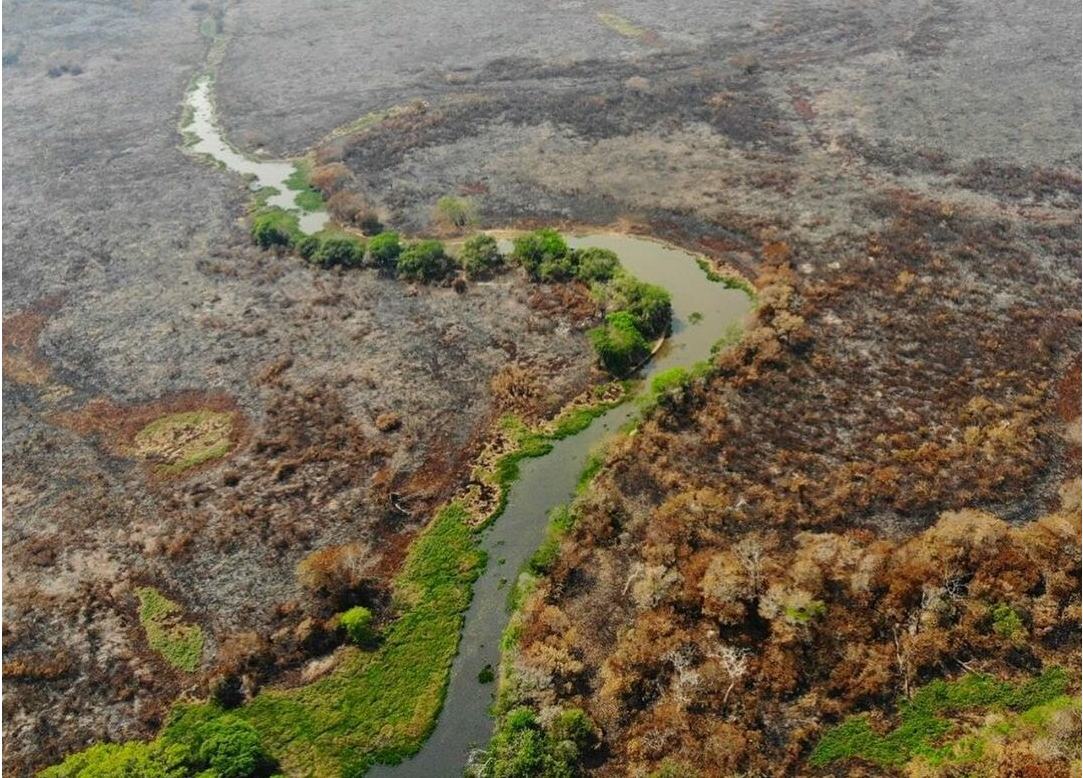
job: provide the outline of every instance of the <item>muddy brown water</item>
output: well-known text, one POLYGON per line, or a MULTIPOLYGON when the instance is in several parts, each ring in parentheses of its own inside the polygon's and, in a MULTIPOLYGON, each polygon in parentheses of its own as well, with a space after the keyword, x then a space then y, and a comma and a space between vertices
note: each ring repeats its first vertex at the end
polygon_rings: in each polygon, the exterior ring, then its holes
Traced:
MULTIPOLYGON (((507 598, 520 570, 545 539, 548 513, 555 507, 572 501, 579 476, 591 452, 616 436, 638 413, 637 403, 629 401, 606 412, 580 433, 557 442, 546 456, 521 462, 519 479, 511 486, 507 506, 501 517, 482 533, 481 543, 488 555, 487 567, 475 585, 472 600, 465 617, 459 651, 453 663, 446 699, 435 729, 418 754, 400 765, 374 767, 368 775, 427 778, 461 776, 471 751, 487 744, 494 726, 490 711, 496 689, 495 683, 481 684, 477 676, 486 666, 499 667, 499 641, 508 621, 507 598)), ((747 294, 709 281, 692 254, 651 240, 621 235, 596 234, 569 237, 573 247, 600 247, 615 251, 626 269, 640 279, 666 287, 673 298, 672 336, 641 372, 643 392, 654 374, 676 367, 688 367, 709 357, 713 345, 741 324, 753 305, 747 294)))
MULTIPOLYGON (((521 462, 519 478, 511 487, 505 512, 481 534, 480 543, 488 555, 487 567, 476 582, 452 668, 445 701, 434 731, 417 755, 401 764, 376 766, 369 775, 426 778, 461 776, 472 751, 485 746, 494 729, 490 710, 496 688, 494 683, 482 684, 477 677, 486 666, 499 667, 499 641, 510 616, 506 608, 509 589, 532 554, 544 541, 549 511, 572 500, 580 474, 590 454, 618 434, 639 413, 637 403, 631 399, 601 415, 585 430, 555 443, 550 454, 521 462)), ((575 248, 596 247, 614 250, 624 268, 639 279, 665 287, 672 294, 672 328, 670 337, 639 372, 639 395, 648 388, 650 377, 674 367, 689 367, 709 357, 713 345, 739 327, 753 305, 747 293, 710 282, 692 254, 650 239, 616 234, 569 235, 568 243, 575 248)), ((329 219, 325 210, 306 212, 295 205, 296 193, 285 185, 294 168, 292 161, 255 159, 239 152, 226 141, 215 120, 211 79, 199 78, 185 97, 193 117, 184 130, 196 136, 189 149, 213 158, 230 170, 250 179, 253 191, 268 186, 278 190, 266 202, 298 214, 300 229, 309 234, 321 230, 329 219)))

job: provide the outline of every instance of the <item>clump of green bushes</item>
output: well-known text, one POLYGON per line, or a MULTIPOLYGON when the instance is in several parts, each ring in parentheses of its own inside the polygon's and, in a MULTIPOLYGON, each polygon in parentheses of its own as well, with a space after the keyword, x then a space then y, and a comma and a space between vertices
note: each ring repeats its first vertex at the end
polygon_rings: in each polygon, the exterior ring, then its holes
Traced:
POLYGON ((399 276, 405 279, 426 282, 436 281, 446 277, 453 267, 453 262, 451 258, 446 252, 443 244, 436 240, 422 240, 409 245, 402 250, 396 259, 396 270, 399 276))
POLYGON ((236 716, 227 714, 214 717, 203 715, 201 709, 191 708, 171 719, 161 737, 151 742, 134 741, 121 744, 99 744, 69 757, 62 764, 47 768, 38 774, 43 778, 103 778, 107 776, 138 776, 142 778, 185 778, 196 775, 206 778, 256 778, 270 775, 278 769, 275 761, 265 752, 255 728, 236 716))
POLYGON ((459 262, 467 276, 471 278, 483 278, 489 276, 503 266, 504 258, 498 248, 497 242, 492 236, 481 233, 471 237, 465 241, 459 255, 459 262))
POLYGON ((259 210, 252 218, 251 235, 254 242, 262 248, 290 247, 304 237, 299 227, 297 216, 278 207, 270 207, 259 210))
POLYGON ((324 267, 342 266, 347 267, 358 267, 363 264, 365 256, 365 243, 363 239, 348 233, 333 231, 323 231, 316 234, 303 237, 297 242, 296 247, 299 254, 311 263, 324 267))
POLYGON ((398 258, 403 248, 398 232, 388 231, 379 234, 370 239, 368 246, 370 263, 377 267, 389 270, 394 268, 398 258))
POLYGON ((521 236, 515 240, 512 257, 532 279, 545 282, 578 280, 592 285, 608 310, 605 324, 591 331, 590 336, 601 363, 611 373, 619 375, 629 372, 649 356, 649 341, 664 335, 669 329, 672 311, 669 293, 661 287, 640 281, 621 269, 617 256, 611 251, 601 248, 572 249, 557 230, 545 228, 521 236))
POLYGON ((471 778, 518 778, 522 776, 537 776, 541 778, 563 778, 577 774, 577 765, 587 751, 597 744, 596 728, 587 714, 578 708, 565 709, 555 716, 547 726, 542 726, 534 712, 525 706, 513 709, 506 714, 486 750, 472 757, 465 774, 471 778))
POLYGON ((543 228, 519 237, 514 242, 512 257, 527 273, 532 279, 545 282, 557 282, 575 279, 588 283, 605 283, 620 274, 619 260, 614 252, 600 248, 571 249, 559 232, 550 228, 543 228))
POLYGON ((616 311, 607 315, 603 325, 591 330, 589 334, 593 346, 602 364, 606 370, 615 375, 620 375, 628 373, 645 359, 649 353, 648 341, 636 326, 634 318, 626 311, 616 311))

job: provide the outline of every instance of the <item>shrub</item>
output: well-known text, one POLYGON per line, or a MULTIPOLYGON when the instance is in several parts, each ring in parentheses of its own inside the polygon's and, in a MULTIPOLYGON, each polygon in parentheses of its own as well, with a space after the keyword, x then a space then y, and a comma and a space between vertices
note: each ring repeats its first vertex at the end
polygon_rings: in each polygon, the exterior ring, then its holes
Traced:
POLYGON ((664 288, 638 280, 628 274, 619 274, 610 285, 611 305, 618 310, 627 311, 633 318, 636 328, 647 338, 662 336, 668 329, 671 317, 671 302, 669 294, 664 288))
POLYGON ((221 778, 246 778, 257 775, 270 761, 262 746, 258 734, 250 724, 232 715, 226 715, 207 723, 201 729, 201 742, 198 750, 200 761, 221 778))
POLYGON ((462 266, 467 275, 472 278, 485 277, 503 264, 503 257, 499 251, 496 240, 491 236, 484 234, 478 234, 466 240, 462 248, 459 259, 462 266))
POLYGON ((566 257, 569 250, 566 242, 559 232, 549 228, 543 228, 519 237, 515 239, 512 256, 527 272, 533 278, 538 278, 542 263, 547 261, 551 262, 558 261, 566 257))
POLYGON ((138 741, 121 744, 100 744, 67 758, 62 764, 40 772, 45 778, 112 778, 116 776, 130 776, 134 778, 184 778, 195 775, 211 778, 251 778, 271 772, 276 764, 264 750, 257 733, 252 726, 234 715, 226 714, 212 719, 203 714, 189 715, 174 715, 163 737, 149 743, 138 741))
POLYGON ((590 331, 590 338, 602 364, 613 375, 624 375, 648 356, 649 351, 647 341, 637 327, 632 315, 625 311, 618 311, 608 315, 604 325, 590 331))
POLYGON ((374 637, 372 626, 373 616, 370 610, 362 606, 356 606, 344 612, 340 618, 340 622, 351 641, 359 645, 368 644, 374 637))
POLYGON ((436 208, 438 219, 447 226, 457 230, 463 229, 477 223, 477 210, 475 205, 471 200, 448 195, 442 197, 437 201, 436 208))
POLYGON ((262 248, 269 248, 277 246, 290 246, 302 237, 298 224, 296 216, 278 208, 269 208, 256 213, 252 220, 251 233, 253 241, 262 248))
POLYGON ((339 265, 347 267, 356 267, 362 263, 364 256, 364 242, 358 238, 348 235, 330 235, 322 238, 310 259, 315 263, 324 267, 339 265))
POLYGON ((370 261, 378 267, 387 268, 393 267, 401 253, 403 248, 397 232, 391 231, 378 234, 370 240, 368 246, 370 261))
POLYGON ((529 708, 519 707, 508 712, 481 758, 473 758, 467 769, 467 775, 477 778, 518 778, 522 776, 537 776, 541 778, 569 778, 577 773, 576 765, 580 761, 583 751, 592 744, 595 738, 595 728, 587 715, 578 709, 565 710, 558 714, 547 731, 542 728, 533 712, 529 708))
POLYGON ((620 267, 617 255, 612 251, 601 248, 586 248, 574 252, 576 277, 585 282, 606 282, 616 275, 620 267))
POLYGON ((537 279, 547 283, 566 281, 575 277, 577 269, 574 260, 574 254, 568 253, 562 257, 543 260, 538 266, 536 275, 537 279))
POLYGON ((364 198, 354 192, 340 191, 331 196, 327 203, 327 208, 332 217, 341 224, 357 226, 367 233, 378 232, 383 228, 375 211, 364 198))
POLYGON ((308 183, 313 187, 321 191, 326 197, 330 197, 341 189, 344 183, 352 177, 351 171, 342 162, 334 162, 316 167, 312 172, 308 183))
POLYGON ((300 239, 296 244, 296 249, 299 255, 306 260, 311 261, 321 244, 321 240, 314 235, 308 235, 300 239))
POLYGON ((991 609, 993 631, 998 635, 1013 641, 1025 635, 1025 626, 1019 614, 1009 604, 1001 603, 991 609))
POLYGON ((451 267, 450 261, 444 250, 443 244, 435 240, 424 240, 410 245, 401 252, 396 263, 396 268, 400 276, 407 279, 428 282, 441 279, 446 276, 451 267))

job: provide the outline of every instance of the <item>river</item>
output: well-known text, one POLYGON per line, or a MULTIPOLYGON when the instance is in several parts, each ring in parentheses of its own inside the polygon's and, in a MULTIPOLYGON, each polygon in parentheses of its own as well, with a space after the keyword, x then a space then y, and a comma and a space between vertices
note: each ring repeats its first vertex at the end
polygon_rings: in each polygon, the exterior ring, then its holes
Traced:
MULTIPOLYGON (((416 756, 396 766, 377 766, 367 774, 373 778, 437 778, 461 776, 471 749, 486 745, 494 726, 489 712, 496 685, 479 683, 478 675, 486 665, 498 668, 500 638, 509 618, 506 608, 508 589, 525 563, 545 539, 548 511, 573 499, 578 479, 590 453, 616 434, 639 412, 635 402, 629 401, 606 412, 580 433, 557 442, 546 456, 521 462, 519 479, 512 485, 504 514, 483 533, 482 545, 489 555, 487 568, 475 584, 472 602, 466 614, 459 651, 452 668, 446 699, 436 729, 416 756)), ((573 247, 599 247, 616 251, 624 267, 637 278, 665 287, 672 295, 673 313, 672 335, 640 374, 646 378, 673 367, 688 367, 709 357, 713 345, 733 327, 739 327, 753 305, 747 293, 710 282, 692 254, 645 238, 608 234, 568 236, 573 247)))
MULTIPOLYGON (((500 639, 509 617, 506 607, 509 586, 513 585, 518 573, 545 538, 549 510, 573 499, 579 476, 591 452, 616 435, 639 411, 635 401, 627 401, 595 419, 587 429, 555 443, 546 456, 521 462, 519 479, 512 485, 504 514, 481 534, 481 544, 488 554, 488 565, 476 583, 462 632, 459 650, 453 664, 446 699, 434 731, 416 756, 396 766, 378 765, 368 773, 375 778, 437 778, 461 776, 471 749, 486 745, 494 727, 489 711, 496 685, 479 683, 478 674, 487 666, 498 668, 500 639)), ((690 366, 709 357, 714 344, 743 322, 753 303, 746 293, 709 280, 691 253, 645 238, 614 234, 569 235, 570 246, 607 248, 617 253, 624 268, 639 279, 662 286, 672 294, 672 334, 640 373, 645 388, 651 376, 670 368, 690 366)), ((226 142, 215 120, 210 78, 197 79, 186 99, 193 116, 185 131, 196 135, 190 150, 210 156, 229 169, 250 179, 253 191, 267 186, 277 190, 267 204, 298 212, 301 230, 311 234, 326 226, 326 211, 304 212, 293 203, 296 192, 286 187, 286 180, 295 170, 292 161, 256 159, 242 154, 226 142)))

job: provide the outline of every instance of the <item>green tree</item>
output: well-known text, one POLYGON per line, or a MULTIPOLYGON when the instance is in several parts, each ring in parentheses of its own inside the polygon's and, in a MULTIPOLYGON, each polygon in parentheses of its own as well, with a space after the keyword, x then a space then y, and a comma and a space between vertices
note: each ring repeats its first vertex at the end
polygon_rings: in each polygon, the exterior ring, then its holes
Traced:
POLYGON ((269 248, 277 246, 290 246, 301 237, 296 216, 278 208, 268 208, 256 214, 252 219, 251 234, 253 241, 262 248, 269 248))
POLYGON ((558 262, 568 255, 569 250, 566 242, 559 232, 550 228, 544 228, 521 236, 515 239, 512 255, 513 259, 523 267, 532 278, 538 279, 543 262, 558 262))
POLYGON ((457 230, 461 230, 477 223, 477 209, 474 203, 470 200, 449 195, 445 195, 438 200, 436 206, 437 213, 441 221, 448 226, 457 230))
POLYGON ((121 744, 98 744, 68 757, 62 764, 47 768, 38 773, 40 778, 184 778, 194 773, 190 768, 188 750, 181 745, 173 744, 166 745, 156 742, 148 743, 135 741, 121 744))
POLYGON ((618 310, 625 311, 631 315, 638 330, 647 338, 659 337, 669 329, 671 318, 671 302, 669 293, 662 287, 640 281, 627 274, 619 274, 610 284, 611 305, 618 310))
POLYGON ((344 612, 340 618, 340 622, 352 642, 362 645, 370 642, 374 636, 374 632, 372 628, 373 615, 369 609, 362 606, 355 606, 344 612))
POLYGON ((647 341, 638 328, 632 315, 626 311, 617 311, 607 316, 605 324, 590 331, 590 338, 602 364, 613 375, 624 375, 645 358, 649 352, 647 341))
POLYGON ((360 239, 347 235, 324 237, 311 257, 311 261, 324 267, 339 265, 347 267, 355 267, 361 265, 364 255, 364 243, 360 239))
POLYGON ((451 267, 451 262, 444 250, 444 246, 440 241, 432 240, 423 240, 407 246, 398 257, 396 264, 397 271, 404 279, 428 282, 438 280, 446 276, 451 267))
POLYGON ((391 231, 378 234, 369 241, 368 248, 370 260, 375 265, 382 268, 393 268, 403 249, 398 232, 391 231))
POLYGON ((586 283, 610 281, 621 267, 617 256, 614 252, 602 248, 592 247, 579 250, 574 252, 576 263, 575 276, 586 283))
POLYGON ((490 274, 503 264, 503 257, 498 248, 497 242, 492 236, 484 234, 477 234, 466 240, 460 253, 459 259, 462 266, 467 275, 472 278, 484 277, 490 274))
POLYGON ((219 778, 249 778, 258 774, 269 764, 270 760, 264 751, 257 732, 250 724, 232 715, 224 715, 205 725, 202 729, 202 741, 199 746, 199 758, 219 778))

